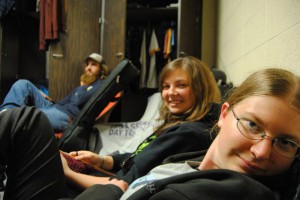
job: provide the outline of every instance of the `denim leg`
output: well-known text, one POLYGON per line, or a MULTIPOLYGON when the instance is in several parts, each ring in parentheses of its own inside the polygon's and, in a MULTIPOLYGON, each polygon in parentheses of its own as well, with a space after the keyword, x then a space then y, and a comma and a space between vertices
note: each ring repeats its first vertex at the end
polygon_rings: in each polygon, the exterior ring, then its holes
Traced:
POLYGON ((4 197, 4 200, 50 200, 68 197, 67 195, 66 182, 63 170, 56 140, 52 131, 49 121, 45 115, 37 109, 30 107, 21 107, 0 113, 0 165, 7 166, 6 174, 7 176, 7 180, 4 197))
POLYGON ((70 117, 65 113, 59 110, 53 106, 50 106, 41 108, 40 109, 48 118, 54 130, 54 132, 59 132, 64 130, 69 126, 70 122, 70 117))
POLYGON ((29 81, 28 80, 20 79, 13 84, 10 90, 7 94, 0 109, 2 110, 8 108, 8 109, 16 107, 27 106, 34 106, 38 108, 39 108, 53 104, 53 103, 45 99, 41 94, 39 89, 33 84, 29 81))

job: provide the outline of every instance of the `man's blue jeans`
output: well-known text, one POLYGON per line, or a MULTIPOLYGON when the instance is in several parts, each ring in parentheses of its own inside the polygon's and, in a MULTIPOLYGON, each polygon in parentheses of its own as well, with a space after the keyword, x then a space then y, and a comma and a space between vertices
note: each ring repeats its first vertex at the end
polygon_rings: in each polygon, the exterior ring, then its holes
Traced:
POLYGON ((0 110, 26 106, 34 106, 42 111, 48 118, 55 132, 62 131, 67 128, 70 122, 70 117, 65 113, 59 110, 54 106, 53 107, 53 102, 49 101, 50 100, 45 99, 40 90, 33 84, 27 80, 21 79, 14 83, 10 90, 6 96, 2 105, 1 104, 0 110))

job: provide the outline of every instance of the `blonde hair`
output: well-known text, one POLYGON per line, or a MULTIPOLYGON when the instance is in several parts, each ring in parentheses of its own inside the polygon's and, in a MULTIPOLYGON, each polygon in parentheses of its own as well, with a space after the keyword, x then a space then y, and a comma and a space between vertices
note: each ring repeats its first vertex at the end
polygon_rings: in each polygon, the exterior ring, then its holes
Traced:
MULTIPOLYGON (((291 72, 283 69, 275 68, 268 68, 266 69, 260 70, 252 74, 242 82, 240 86, 232 88, 231 90, 226 93, 226 97, 223 99, 230 105, 229 109, 232 109, 235 105, 244 100, 250 97, 257 96, 271 96, 281 98, 290 97, 291 101, 291 105, 293 105, 300 113, 300 77, 296 76, 291 72)), ((212 133, 218 133, 220 128, 215 124, 211 132, 212 133)))
POLYGON ((290 97, 291 101, 291 105, 292 105, 298 110, 300 110, 300 77, 296 76, 291 72, 283 69, 275 68, 267 68, 269 69, 264 69, 256 72, 249 76, 240 86, 236 88, 231 91, 227 101, 231 107, 243 100, 249 97, 254 96, 271 96, 283 98, 286 97, 290 97))
POLYGON ((188 121, 198 121, 204 118, 211 108, 212 102, 220 102, 221 98, 221 94, 215 79, 209 67, 203 62, 196 58, 191 56, 186 56, 188 57, 179 58, 171 62, 165 66, 160 74, 159 81, 159 89, 162 93, 163 84, 165 77, 172 72, 178 69, 183 69, 187 73, 192 89, 193 94, 195 97, 195 103, 193 107, 181 115, 173 115, 164 103, 162 105, 160 109, 160 120, 163 120, 164 122, 161 126, 157 127, 156 133, 158 135, 166 129, 176 124, 181 123, 188 121))

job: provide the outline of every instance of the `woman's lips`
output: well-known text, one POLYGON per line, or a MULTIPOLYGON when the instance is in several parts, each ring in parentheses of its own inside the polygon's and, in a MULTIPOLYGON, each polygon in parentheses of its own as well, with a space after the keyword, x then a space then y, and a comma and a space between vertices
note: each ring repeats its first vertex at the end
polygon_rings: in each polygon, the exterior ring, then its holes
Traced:
POLYGON ((171 100, 167 103, 171 104, 175 104, 174 105, 181 103, 181 101, 179 100, 171 100))
POLYGON ((265 171, 262 168, 250 161, 248 161, 239 156, 242 161, 242 163, 241 167, 246 173, 256 175, 261 174, 265 171))

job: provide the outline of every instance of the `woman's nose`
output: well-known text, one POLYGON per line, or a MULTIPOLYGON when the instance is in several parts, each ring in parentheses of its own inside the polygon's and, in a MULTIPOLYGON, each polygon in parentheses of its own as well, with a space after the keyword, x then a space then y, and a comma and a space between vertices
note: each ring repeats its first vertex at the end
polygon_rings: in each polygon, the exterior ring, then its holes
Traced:
POLYGON ((177 93, 175 88, 174 87, 170 87, 169 90, 169 95, 175 95, 177 93))
POLYGON ((256 141, 255 141, 251 147, 251 152, 255 155, 256 159, 261 160, 269 159, 272 152, 272 140, 269 138, 263 138, 262 140, 256 141))

